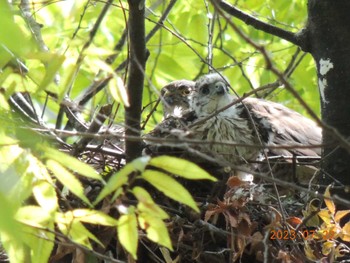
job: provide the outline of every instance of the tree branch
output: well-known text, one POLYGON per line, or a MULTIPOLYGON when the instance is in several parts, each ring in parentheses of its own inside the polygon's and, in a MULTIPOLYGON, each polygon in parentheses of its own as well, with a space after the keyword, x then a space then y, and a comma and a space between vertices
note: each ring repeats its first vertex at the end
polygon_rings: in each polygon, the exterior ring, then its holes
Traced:
MULTIPOLYGON (((125 107, 125 118, 126 130, 125 132, 126 136, 134 136, 139 137, 141 134, 140 124, 141 118, 142 96, 143 91, 144 73, 146 56, 145 37, 145 24, 144 15, 145 9, 144 4, 144 0, 128 0, 129 6, 128 32, 130 45, 129 75, 128 77, 127 90, 129 101, 129 107, 125 107)), ((126 138, 125 147, 126 160, 128 162, 140 156, 142 151, 142 146, 141 141, 135 141, 127 139, 126 138)))
MULTIPOLYGON (((98 81, 94 82, 88 87, 86 88, 87 92, 83 94, 80 98, 76 100, 79 105, 83 105, 87 103, 91 98, 105 87, 111 79, 111 77, 108 77, 102 81, 98 81)), ((177 0, 171 0, 169 4, 166 8, 164 12, 154 27, 148 34, 146 37, 146 43, 153 37, 158 30, 162 28, 163 24, 171 10, 175 4, 177 0)), ((125 41, 124 40, 124 31, 122 36, 120 40, 116 45, 114 49, 115 50, 120 50, 125 41)), ((124 60, 115 70, 115 72, 118 72, 122 70, 126 67, 128 60, 124 60)), ((105 61, 110 64, 114 61, 115 55, 112 55, 105 61)))
POLYGON ((248 25, 250 25, 257 29, 275 36, 279 37, 288 41, 300 47, 301 49, 306 50, 306 44, 302 37, 306 35, 304 34, 290 32, 280 28, 264 22, 242 11, 228 3, 224 1, 220 0, 211 0, 214 5, 219 7, 230 15, 235 17, 241 20, 248 25))
MULTIPOLYGON (((317 115, 302 98, 298 92, 293 88, 289 82, 285 77, 283 73, 280 73, 277 69, 273 64, 264 47, 259 45, 252 40, 241 31, 240 31, 238 27, 224 15, 221 10, 221 15, 226 18, 227 21, 234 31, 249 44, 255 48, 256 50, 260 51, 264 58, 266 63, 266 69, 270 71, 279 78, 279 80, 284 87, 291 93, 304 108, 307 112, 323 130, 328 132, 332 135, 334 139, 338 141, 343 148, 350 152, 350 144, 345 137, 340 134, 338 130, 321 120, 317 115)), ((212 0, 213 5, 218 8, 216 0, 212 0)))

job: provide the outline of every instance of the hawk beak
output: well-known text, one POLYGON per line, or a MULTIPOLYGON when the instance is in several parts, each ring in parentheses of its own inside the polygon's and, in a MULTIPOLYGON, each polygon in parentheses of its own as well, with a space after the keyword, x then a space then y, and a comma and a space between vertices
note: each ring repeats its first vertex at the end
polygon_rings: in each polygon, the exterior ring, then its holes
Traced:
POLYGON ((225 94, 226 90, 222 83, 218 83, 217 85, 216 83, 216 91, 217 95, 221 95, 225 94))

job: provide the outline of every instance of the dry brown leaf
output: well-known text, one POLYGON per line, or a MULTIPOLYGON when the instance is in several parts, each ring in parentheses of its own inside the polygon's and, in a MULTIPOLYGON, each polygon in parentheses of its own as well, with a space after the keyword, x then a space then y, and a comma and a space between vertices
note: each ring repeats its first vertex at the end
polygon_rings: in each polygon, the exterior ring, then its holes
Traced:
POLYGON ((244 182, 241 180, 240 180, 238 176, 231 176, 227 181, 227 183, 226 183, 228 187, 232 188, 240 186, 246 183, 244 182))
POLYGON ((300 218, 296 217, 289 217, 286 221, 294 228, 295 228, 302 223, 302 220, 300 218))
POLYGON ((230 214, 232 213, 225 213, 227 217, 225 218, 228 218, 228 223, 229 223, 231 227, 236 228, 237 228, 238 224, 237 216, 235 215, 230 214))

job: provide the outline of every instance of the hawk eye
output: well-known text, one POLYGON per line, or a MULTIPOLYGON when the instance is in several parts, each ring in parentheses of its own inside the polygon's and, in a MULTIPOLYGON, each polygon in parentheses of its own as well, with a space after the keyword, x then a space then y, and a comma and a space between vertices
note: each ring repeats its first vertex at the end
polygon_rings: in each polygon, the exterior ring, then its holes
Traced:
POLYGON ((190 90, 185 86, 180 86, 181 94, 185 96, 190 94, 190 90))
POLYGON ((210 94, 209 93, 209 89, 208 85, 205 85, 201 87, 200 92, 204 95, 210 94))

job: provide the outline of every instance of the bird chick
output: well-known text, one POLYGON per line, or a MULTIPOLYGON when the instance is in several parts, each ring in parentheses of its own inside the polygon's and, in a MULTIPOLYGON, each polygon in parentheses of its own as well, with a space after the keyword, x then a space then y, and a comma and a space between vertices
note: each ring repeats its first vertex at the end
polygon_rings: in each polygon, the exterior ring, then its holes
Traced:
POLYGON ((190 111, 189 98, 194 88, 195 82, 187 80, 178 80, 170 83, 165 86, 161 89, 161 99, 163 107, 164 118, 171 116, 180 118, 190 111))
MULTIPOLYGON (((205 75, 196 81, 191 102, 191 106, 198 116, 198 120, 191 129, 198 138, 212 143, 200 146, 203 151, 219 160, 223 160, 230 165, 239 165, 263 159, 265 157, 278 156, 291 158, 297 156, 310 157, 319 157, 321 153, 321 148, 305 147, 306 146, 317 145, 321 144, 322 138, 322 130, 313 121, 290 109, 282 105, 277 103, 256 98, 246 98, 241 102, 233 105, 224 110, 217 113, 212 116, 215 112, 235 101, 237 98, 229 93, 229 82, 217 73, 205 75)), ((265 171, 269 171, 271 165, 261 165, 258 170, 265 171)), ((283 177, 290 177, 290 175, 283 174, 283 177)))

